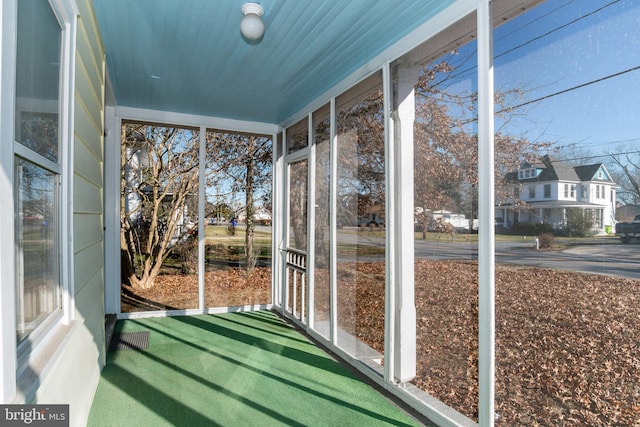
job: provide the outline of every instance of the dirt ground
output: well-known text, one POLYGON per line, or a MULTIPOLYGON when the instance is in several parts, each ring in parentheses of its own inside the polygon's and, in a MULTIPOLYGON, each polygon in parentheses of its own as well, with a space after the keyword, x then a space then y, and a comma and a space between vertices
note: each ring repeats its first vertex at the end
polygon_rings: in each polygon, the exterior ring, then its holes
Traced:
MULTIPOLYGON (((524 267, 497 266, 496 274, 496 425, 505 426, 587 426, 640 426, 640 281, 628 279, 524 267)), ((470 418, 477 420, 477 359, 478 355, 477 264, 463 261, 417 261, 415 268, 415 291, 417 322, 417 376, 413 381, 417 386, 470 418)), ((339 300, 339 313, 352 312, 343 327, 354 332, 360 339, 379 351, 384 348, 384 285, 384 264, 380 262, 360 262, 340 265, 354 272, 354 280, 339 281, 338 291, 353 297, 339 300)), ((210 307, 270 303, 270 268, 256 268, 251 275, 237 269, 206 272, 205 306, 210 307)), ((152 310, 172 308, 197 308, 197 280, 195 276, 164 275, 152 290, 141 292, 122 286, 123 311, 152 310)), ((316 301, 328 300, 317 294, 316 301)))

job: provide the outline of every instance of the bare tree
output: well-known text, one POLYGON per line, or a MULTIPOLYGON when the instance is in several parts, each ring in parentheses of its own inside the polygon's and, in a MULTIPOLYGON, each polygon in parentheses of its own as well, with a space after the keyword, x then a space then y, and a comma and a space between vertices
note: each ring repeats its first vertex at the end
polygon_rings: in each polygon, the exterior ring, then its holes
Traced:
POLYGON ((270 186, 272 165, 272 142, 270 137, 258 135, 236 134, 221 132, 209 131, 206 136, 207 150, 207 188, 219 188, 218 193, 212 196, 232 207, 238 196, 244 195, 244 210, 246 215, 245 244, 246 267, 250 271, 256 264, 258 255, 254 243, 256 200, 265 198, 271 191, 270 186))
POLYGON ((125 123, 122 128, 121 161, 121 271, 123 283, 129 283, 133 288, 147 289, 153 286, 164 262, 182 245, 191 244, 197 216, 198 172, 198 136, 195 130, 136 123, 125 123))
MULTIPOLYGON (((416 113, 414 147, 415 174, 414 179, 415 206, 419 208, 417 215, 425 238, 430 219, 429 210, 445 210, 465 212, 472 218, 476 215, 478 170, 478 141, 474 126, 477 119, 477 92, 453 92, 448 84, 458 76, 460 65, 454 66, 446 59, 427 66, 420 75, 416 90, 416 113)), ((495 134, 495 178, 497 200, 513 198, 513 192, 509 193, 509 184, 503 180, 506 173, 517 169, 524 162, 531 162, 538 158, 541 152, 549 148, 550 144, 542 142, 532 142, 521 136, 513 136, 502 132, 511 119, 525 112, 512 107, 524 96, 521 88, 511 88, 495 93, 496 107, 496 117, 502 124, 495 134)))
POLYGON ((384 212, 385 200, 385 163, 383 95, 381 90, 376 90, 356 102, 343 107, 338 113, 336 120, 339 138, 338 173, 337 181, 338 193, 337 217, 339 223, 347 225, 358 225, 349 223, 353 220, 354 213, 358 218, 366 217, 374 211, 384 212))
POLYGON ((616 183, 620 186, 617 192, 618 197, 624 204, 636 204, 640 203, 640 154, 635 150, 630 150, 620 149, 618 154, 611 154, 610 158, 613 162, 615 166, 615 170, 616 178, 616 183))

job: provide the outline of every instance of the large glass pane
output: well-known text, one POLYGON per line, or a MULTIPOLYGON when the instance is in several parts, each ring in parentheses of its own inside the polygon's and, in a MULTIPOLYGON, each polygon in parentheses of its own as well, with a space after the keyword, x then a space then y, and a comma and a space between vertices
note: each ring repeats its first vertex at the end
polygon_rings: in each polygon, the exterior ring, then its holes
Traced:
MULTIPOLYGON (((470 418, 477 421, 478 413, 478 300, 477 229, 478 222, 477 175, 478 150, 477 141, 477 63, 475 33, 475 15, 470 15, 447 29, 432 41, 428 41, 410 54, 414 58, 424 58, 425 64, 417 77, 415 89, 414 160, 414 188, 415 224, 413 237, 415 242, 415 295, 417 326, 417 374, 413 384, 470 418)), ((399 61, 397 67, 400 78, 406 78, 407 61, 399 61)))
POLYGON ((121 273, 122 279, 121 308, 122 312, 198 308, 198 207, 198 148, 199 132, 193 129, 138 123, 125 123, 122 128, 121 161, 121 273))
POLYGON ((314 270, 314 329, 329 339, 330 329, 330 265, 331 261, 330 252, 330 232, 329 228, 331 159, 330 144, 330 106, 326 106, 313 113, 313 139, 315 146, 315 239, 314 270))
POLYGON ((305 159, 288 165, 288 189, 289 201, 288 222, 289 226, 288 237, 287 281, 288 289, 287 294, 288 298, 287 309, 293 312, 294 316, 301 320, 305 320, 307 288, 307 264, 306 260, 307 250, 307 238, 308 170, 308 161, 305 159))
MULTIPOLYGON (((637 185, 640 176, 638 146, 640 131, 640 34, 640 3, 634 0, 581 2, 564 0, 549 0, 508 21, 495 29, 496 147, 496 328, 496 425, 506 426, 557 425, 571 426, 602 425, 636 426, 640 417, 640 384, 638 343, 640 339, 640 283, 637 238, 624 245, 621 222, 633 220, 640 197, 637 185), (621 234, 615 237, 616 221, 621 234)), ((505 14, 511 2, 494 2, 494 14, 505 14)))
POLYGON ((18 8, 16 82, 16 141, 51 161, 57 162, 59 148, 58 137, 59 98, 61 51, 61 30, 48 2, 33 0, 21 0, 17 2, 18 8))
POLYGON ((384 121, 381 73, 377 72, 336 99, 337 121, 337 229, 337 297, 338 345, 355 357, 382 363, 384 347, 385 267, 385 184, 384 121))
POLYGON ((56 175, 25 160, 16 158, 15 182, 16 206, 18 214, 16 219, 17 299, 17 338, 19 343, 52 313, 61 307, 59 259, 59 196, 56 175))
POLYGON ((25 153, 30 160, 15 157, 14 193, 16 214, 15 218, 16 276, 16 322, 18 344, 22 341, 52 314, 61 308, 60 252, 59 183, 59 167, 50 163, 44 168, 37 163, 44 163, 43 158, 55 163, 59 161, 59 110, 61 43, 62 31, 48 2, 28 0, 17 2, 17 30, 15 136, 16 147, 23 146, 43 157, 25 153))
POLYGON ((286 129, 286 139, 287 153, 291 154, 292 153, 308 146, 308 118, 306 117, 295 124, 286 129))
POLYGON ((308 198, 307 194, 308 162, 306 159, 289 165, 289 215, 288 219, 289 229, 289 240, 288 247, 304 252, 307 250, 307 206, 308 198))
POLYGON ((272 139, 266 135, 236 134, 208 129, 206 136, 207 152, 206 156, 205 247, 205 306, 210 307, 221 307, 269 304, 271 300, 272 196, 272 139))

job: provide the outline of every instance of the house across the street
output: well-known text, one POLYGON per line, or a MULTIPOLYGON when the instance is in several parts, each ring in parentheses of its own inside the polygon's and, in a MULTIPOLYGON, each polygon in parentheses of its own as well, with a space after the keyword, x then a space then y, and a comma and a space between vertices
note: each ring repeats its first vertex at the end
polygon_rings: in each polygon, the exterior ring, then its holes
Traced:
POLYGON ((615 224, 616 204, 616 185, 606 167, 603 163, 584 165, 575 165, 544 155, 540 165, 525 164, 517 171, 508 173, 505 178, 508 187, 512 188, 512 197, 496 206, 497 224, 509 229, 513 224, 528 222, 550 224, 555 230, 567 227, 572 211, 592 219, 592 231, 596 234, 604 234, 610 232, 615 224))

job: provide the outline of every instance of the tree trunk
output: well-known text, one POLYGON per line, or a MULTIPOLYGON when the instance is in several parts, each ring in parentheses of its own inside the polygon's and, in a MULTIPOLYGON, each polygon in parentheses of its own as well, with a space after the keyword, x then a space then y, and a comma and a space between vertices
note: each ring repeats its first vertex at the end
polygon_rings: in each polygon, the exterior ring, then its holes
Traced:
POLYGON ((254 172, 255 142, 253 137, 249 137, 248 140, 247 151, 246 176, 245 209, 246 215, 245 244, 246 266, 248 272, 251 272, 255 266, 257 261, 257 255, 254 249, 254 231, 255 227, 254 218, 254 172))
POLYGON ((122 223, 120 232, 121 240, 121 283, 131 284, 132 279, 135 279, 135 272, 133 254, 127 247, 127 242, 125 230, 125 225, 126 224, 122 223))

